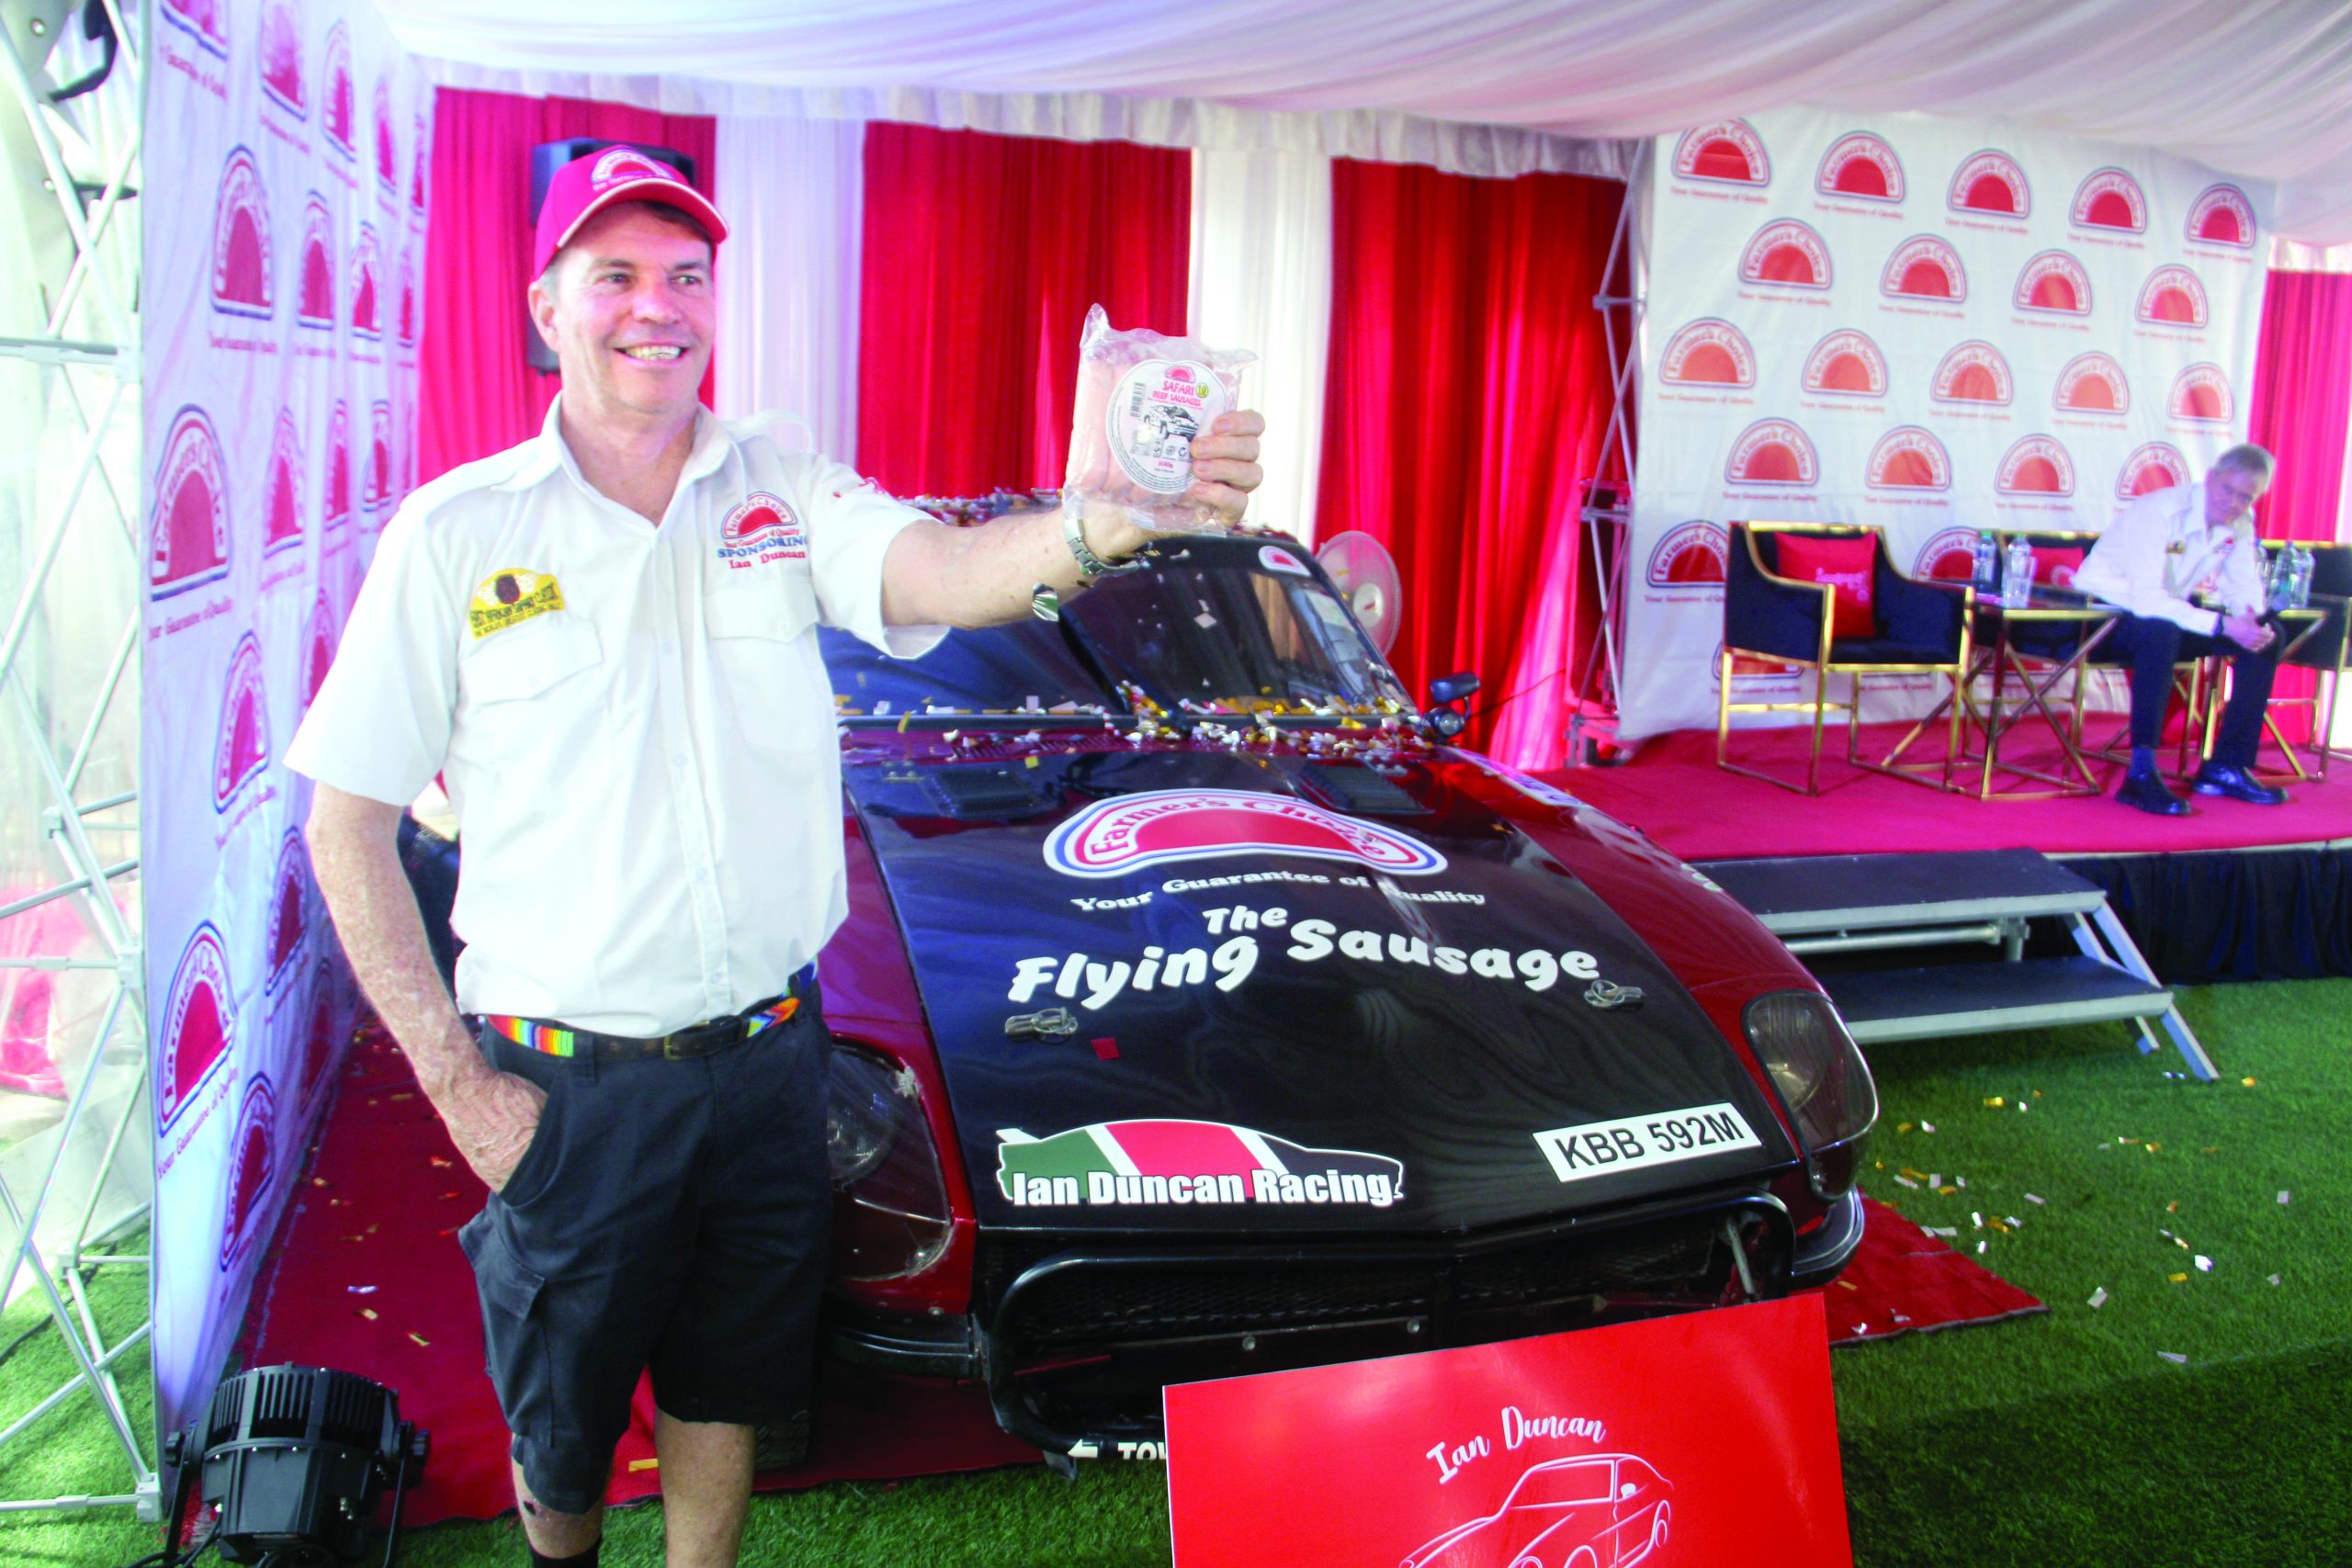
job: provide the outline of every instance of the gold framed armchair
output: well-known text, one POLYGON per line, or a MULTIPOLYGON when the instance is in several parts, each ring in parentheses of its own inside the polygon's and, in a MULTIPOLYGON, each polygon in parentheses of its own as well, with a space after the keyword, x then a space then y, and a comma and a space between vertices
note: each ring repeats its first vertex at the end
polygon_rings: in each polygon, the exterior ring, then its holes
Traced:
POLYGON ((1720 767, 1800 793, 1818 795, 1823 731, 1831 708, 1847 712, 1847 761, 1854 766, 1948 789, 1960 748, 1962 703, 1957 699, 1970 660, 1972 587, 1968 584, 1909 579, 1894 566, 1880 530, 1871 525, 1755 520, 1733 523, 1725 579, 1724 637, 1718 667, 1717 760, 1720 767), (1860 709, 1866 677, 1883 673, 1940 675, 1953 685, 1946 754, 1940 762, 1892 765, 1866 761, 1860 755, 1860 709), (1784 541, 1866 541, 1870 587, 1868 636, 1850 622, 1840 637, 1834 582, 1792 575, 1783 570, 1784 541), (1812 739, 1804 781, 1795 784, 1732 760, 1731 720, 1737 713, 1810 712, 1812 739), (1735 701, 1733 691, 1734 666, 1743 657, 1796 666, 1814 677, 1809 701, 1735 701), (1831 677, 1849 676, 1852 689, 1844 701, 1830 696, 1831 677))

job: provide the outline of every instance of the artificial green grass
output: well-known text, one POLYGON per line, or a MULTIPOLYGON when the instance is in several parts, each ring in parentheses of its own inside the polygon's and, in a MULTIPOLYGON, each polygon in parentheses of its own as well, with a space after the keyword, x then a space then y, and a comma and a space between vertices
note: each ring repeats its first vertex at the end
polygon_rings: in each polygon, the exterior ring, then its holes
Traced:
MULTIPOLYGON (((1874 1060, 1886 1109, 1866 1185, 1921 1224, 1957 1227, 1957 1243, 2051 1305, 2046 1316, 1850 1348, 1832 1356, 1857 1562, 1867 1568, 1935 1568, 1941 1564, 2312 1564, 2338 1562, 2352 1534, 2352 1336, 2346 1330, 2352 1269, 2340 1235, 2351 1192, 2352 980, 2216 987, 2185 994, 2186 1011, 2225 1073, 2217 1086, 2164 1077, 2177 1055, 2137 1056, 2116 1026, 1881 1047, 1874 1060), (1950 1195, 1894 1181, 1905 1170, 1941 1177, 1950 1195)), ((755 1499, 743 1562, 762 1564, 963 1563, 1094 1568, 1169 1561, 1163 1471, 1098 1463, 1067 1483, 1036 1468, 888 1484, 845 1483, 755 1499)), ((111 1442, 83 1397, 0 1452, 0 1497, 120 1489, 111 1442)), ((153 1549, 155 1536, 119 1510, 79 1516, 0 1515, 0 1564, 120 1564, 153 1549)), ((513 1520, 439 1525, 407 1537, 400 1559, 418 1568, 520 1564, 526 1556, 513 1520)), ((44 1335, 0 1367, 0 1424, 66 1375, 63 1348, 44 1335)), ((614 1513, 602 1561, 617 1568, 661 1563, 658 1507, 614 1513)), ((134 1323, 143 1280, 127 1269, 96 1280, 102 1322, 134 1323)), ((0 1332, 12 1338, 31 1303, 19 1303, 0 1332)), ((144 1381, 138 1366, 124 1369, 126 1393, 144 1381)))

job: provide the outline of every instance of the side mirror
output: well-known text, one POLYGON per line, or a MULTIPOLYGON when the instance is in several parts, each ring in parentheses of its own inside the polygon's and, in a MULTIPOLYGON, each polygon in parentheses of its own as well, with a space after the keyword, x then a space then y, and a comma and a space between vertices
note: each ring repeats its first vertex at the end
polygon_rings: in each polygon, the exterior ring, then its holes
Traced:
POLYGON ((1462 671, 1434 680, 1430 687, 1431 705, 1436 706, 1449 706, 1461 702, 1476 692, 1480 685, 1479 678, 1473 672, 1462 671))

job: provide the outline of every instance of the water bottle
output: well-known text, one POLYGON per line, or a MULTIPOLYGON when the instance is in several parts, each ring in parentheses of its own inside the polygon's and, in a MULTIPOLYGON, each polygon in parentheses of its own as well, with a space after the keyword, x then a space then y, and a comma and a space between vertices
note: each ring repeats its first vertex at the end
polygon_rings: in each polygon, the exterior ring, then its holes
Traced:
POLYGON ((1972 581, 1980 596, 1993 596, 1996 592, 1999 569, 1997 551, 1993 534, 1988 531, 1980 531, 1975 545, 1972 581))
POLYGON ((2308 608, 2315 562, 2313 552, 2306 547, 2296 545, 2292 548, 2293 570, 2291 601, 2294 608, 2308 608))
POLYGON ((2007 547, 2002 595, 2004 603, 2020 605, 2030 602, 2034 581, 2034 562, 2032 546, 2022 536, 2011 538, 2007 547))
POLYGON ((2292 605, 2296 568, 2296 548, 2291 545, 2286 545, 2274 553, 2266 553, 2263 562, 2263 602, 2267 611, 2275 612, 2292 605))

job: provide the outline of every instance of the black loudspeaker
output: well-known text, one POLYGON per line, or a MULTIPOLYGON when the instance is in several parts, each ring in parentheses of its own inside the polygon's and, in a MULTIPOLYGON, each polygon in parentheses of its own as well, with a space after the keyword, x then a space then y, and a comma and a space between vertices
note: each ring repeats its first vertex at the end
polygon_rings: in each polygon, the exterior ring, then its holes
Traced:
MULTIPOLYGON (((533 234, 548 189, 556 172, 572 160, 619 143, 610 139, 576 137, 538 144, 530 150, 530 187, 528 208, 524 222, 526 234, 533 234)), ((545 345, 530 318, 526 302, 525 336, 527 364, 535 370, 551 374, 559 368, 555 354, 545 345)), ((691 156, 672 149, 643 142, 628 142, 629 146, 676 170, 690 185, 695 181, 695 166, 691 156)))

